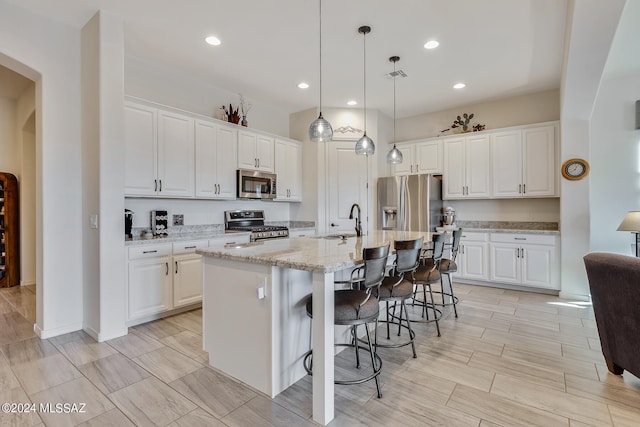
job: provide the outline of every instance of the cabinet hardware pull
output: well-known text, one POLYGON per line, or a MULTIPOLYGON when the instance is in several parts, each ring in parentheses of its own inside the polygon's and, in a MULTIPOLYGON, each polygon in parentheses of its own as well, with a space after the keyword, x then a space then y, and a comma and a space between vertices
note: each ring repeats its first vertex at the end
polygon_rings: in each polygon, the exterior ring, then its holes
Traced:
POLYGON ((196 247, 196 245, 192 245, 194 246, 185 246, 184 249, 195 249, 196 247))
POLYGON ((258 157, 258 167, 260 167, 260 160, 258 157))
POLYGON ((168 270, 169 272, 168 266, 168 262, 165 263, 166 269, 166 273, 164 274, 168 276, 168 270))
POLYGON ((218 194, 221 194, 221 188, 220 184, 217 184, 218 190, 218 194))
POLYGON ((159 183, 159 190, 161 193, 162 189, 162 181, 160 178, 159 183))
POLYGON ((523 184, 523 194, 526 194, 526 184, 523 184))
POLYGON ((234 241, 230 242, 227 242, 224 244, 228 245, 232 245, 237 243, 234 241))
POLYGON ((519 188, 518 193, 521 194, 522 192, 522 184, 519 184, 519 188))
POLYGON ((334 223, 329 224, 332 226, 330 227, 335 227, 338 225, 334 223))
POLYGON ((516 257, 519 258, 519 248, 516 248, 516 257))
POLYGON ((515 237, 514 240, 526 240, 526 238, 523 238, 515 237))
POLYGON ((158 191, 158 180, 156 179, 154 179, 154 191, 158 191))
POLYGON ((254 167, 257 167, 257 158, 254 158, 254 167))
POLYGON ((413 173, 413 165, 410 165, 410 172, 413 173))
POLYGON ((157 250, 150 250, 146 251, 143 251, 143 254, 152 253, 157 253, 157 250))
POLYGON ((521 248, 521 258, 523 258, 524 260, 525 254, 524 248, 521 248))
POLYGON ((419 164, 416 164, 416 172, 419 172, 419 164))
POLYGON ((178 263, 179 262, 175 261, 175 274, 178 274, 178 263))

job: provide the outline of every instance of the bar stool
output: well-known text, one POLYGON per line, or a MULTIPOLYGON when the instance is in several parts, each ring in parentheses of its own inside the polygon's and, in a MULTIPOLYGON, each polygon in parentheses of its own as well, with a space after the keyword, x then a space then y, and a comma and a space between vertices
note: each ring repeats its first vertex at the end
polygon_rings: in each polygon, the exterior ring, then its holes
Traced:
POLYGON ((458 302, 458 298, 454 295, 452 279, 451 278, 451 274, 457 272, 457 265, 455 261, 458 253, 460 240, 462 233, 462 229, 460 228, 453 231, 453 235, 451 247, 451 257, 448 259, 443 257, 440 262, 439 271, 441 275, 441 291, 434 291, 434 293, 441 293, 442 297, 442 301, 441 306, 453 306, 455 317, 458 318, 456 306, 458 302), (446 275, 450 292, 445 292, 443 277, 446 275), (445 302, 445 296, 451 297, 451 302, 445 302))
POLYGON ((414 280, 413 275, 418 267, 424 238, 413 240, 395 240, 394 245, 396 258, 391 275, 384 278, 376 294, 376 289, 373 290, 373 295, 378 297, 379 301, 386 303, 386 320, 378 321, 386 324, 387 340, 390 340, 390 325, 398 325, 397 335, 400 336, 401 328, 407 329, 410 338, 405 342, 381 344, 378 340, 376 335, 374 342, 377 347, 388 348, 397 348, 411 344, 414 359, 417 357, 414 344, 415 334, 411 327, 405 301, 413 296, 414 280), (400 301, 400 314, 396 317, 396 306, 400 301), (406 324, 402 324, 404 310, 406 324), (390 309, 390 301, 394 303, 390 309))
MULTIPOLYGON (((356 360, 356 368, 360 369, 360 362, 359 349, 370 353, 372 368, 372 373, 366 376, 351 380, 334 380, 335 384, 345 385, 360 384, 373 379, 375 380, 378 398, 382 397, 378 377, 381 371, 382 361, 371 342, 371 336, 368 323, 375 322, 376 330, 379 313, 379 301, 374 294, 379 295, 378 288, 384 279, 389 251, 389 245, 363 249, 363 255, 364 265, 353 270, 349 281, 335 281, 339 284, 349 284, 352 288, 336 290, 334 301, 334 325, 351 326, 352 339, 350 343, 336 343, 334 346, 354 348, 356 360), (367 338, 367 347, 358 345, 357 330, 358 325, 364 325, 367 338)), ((312 375, 312 349, 304 355, 303 365, 308 374, 312 375)), ((307 299, 306 308, 307 315, 312 318, 312 296, 307 299)))
POLYGON ((444 234, 433 234, 433 243, 432 256, 429 258, 424 257, 420 259, 420 264, 413 275, 413 282, 414 288, 412 306, 416 305, 421 307, 421 318, 411 318, 411 322, 435 322, 437 331, 437 336, 441 336, 438 322, 442 315, 442 311, 436 308, 431 286, 432 284, 441 283, 441 275, 439 269, 444 249, 445 238, 444 234), (422 287, 422 299, 418 299, 418 287, 422 287), (433 311, 433 320, 429 316, 429 310, 433 311), (427 298, 427 288, 429 293, 429 301, 427 298))

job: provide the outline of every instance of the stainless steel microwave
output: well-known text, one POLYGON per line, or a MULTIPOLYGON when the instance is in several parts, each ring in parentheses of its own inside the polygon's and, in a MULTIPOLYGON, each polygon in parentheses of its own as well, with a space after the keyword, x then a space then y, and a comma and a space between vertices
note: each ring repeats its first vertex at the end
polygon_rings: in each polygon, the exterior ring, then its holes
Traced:
POLYGON ((237 198, 258 199, 274 199, 276 196, 276 175, 274 174, 265 172, 239 169, 237 172, 237 198))

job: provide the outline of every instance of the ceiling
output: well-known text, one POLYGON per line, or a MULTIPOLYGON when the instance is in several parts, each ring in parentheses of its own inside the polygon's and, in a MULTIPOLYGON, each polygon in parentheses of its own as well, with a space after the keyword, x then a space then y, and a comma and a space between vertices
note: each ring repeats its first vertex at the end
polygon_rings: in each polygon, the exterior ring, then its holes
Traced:
MULTIPOLYGON (((394 70, 389 57, 397 54, 401 58, 397 65, 408 77, 396 80, 397 117, 405 117, 483 101, 560 87, 568 0, 384 0, 322 0, 322 57, 323 107, 346 107, 347 100, 354 99, 363 107, 363 38, 356 29, 367 24, 373 29, 366 37, 366 108, 378 109, 389 116, 393 116, 393 81, 384 75, 394 70), (432 50, 423 49, 423 43, 436 38, 441 46, 432 50), (466 82, 467 88, 454 91, 452 84, 466 82)), ((318 105, 319 59, 319 0, 247 0, 243 1, 191 0, 184 2, 163 0, 4 0, 11 3, 80 29, 100 8, 123 18, 126 55, 184 72, 185 78, 202 81, 235 93, 242 93, 250 101, 272 103, 292 113, 318 105), (213 33, 223 42, 216 47, 205 44, 203 39, 213 33), (309 89, 303 90, 296 88, 301 80, 310 83, 309 89)))

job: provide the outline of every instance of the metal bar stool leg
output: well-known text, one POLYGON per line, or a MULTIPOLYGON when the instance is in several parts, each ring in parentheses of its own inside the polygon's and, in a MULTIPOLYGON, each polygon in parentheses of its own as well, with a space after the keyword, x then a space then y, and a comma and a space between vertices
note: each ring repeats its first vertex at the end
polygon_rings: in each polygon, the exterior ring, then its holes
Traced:
MULTIPOLYGON (((402 319, 402 311, 404 307, 404 309, 406 317, 407 328, 408 328, 410 338, 415 337, 415 333, 412 330, 406 305, 405 300, 401 300, 400 314, 400 318, 399 322, 401 325, 402 319)), ((412 339, 411 342, 412 351, 413 355, 413 358, 417 358, 417 356, 415 348, 414 339, 412 339)), ((400 326, 399 328, 398 335, 400 335, 400 326)))
MULTIPOLYGON (((429 287, 429 291, 431 299, 432 304, 434 311, 435 322, 437 330, 437 336, 440 337, 441 335, 439 327, 438 317, 435 311, 435 300, 433 299, 433 295, 432 290, 430 285, 429 287)), ((425 302, 425 308, 426 306, 426 300, 425 302)))
MULTIPOLYGON (((369 327, 367 323, 364 324, 367 336, 367 341, 371 358, 372 366, 374 371, 378 370, 376 363, 374 349, 371 343, 369 327)), ((376 386, 378 399, 382 397, 379 383, 379 379, 377 375, 374 378, 376 386)), ((377 327, 377 320, 376 325, 377 327)))

